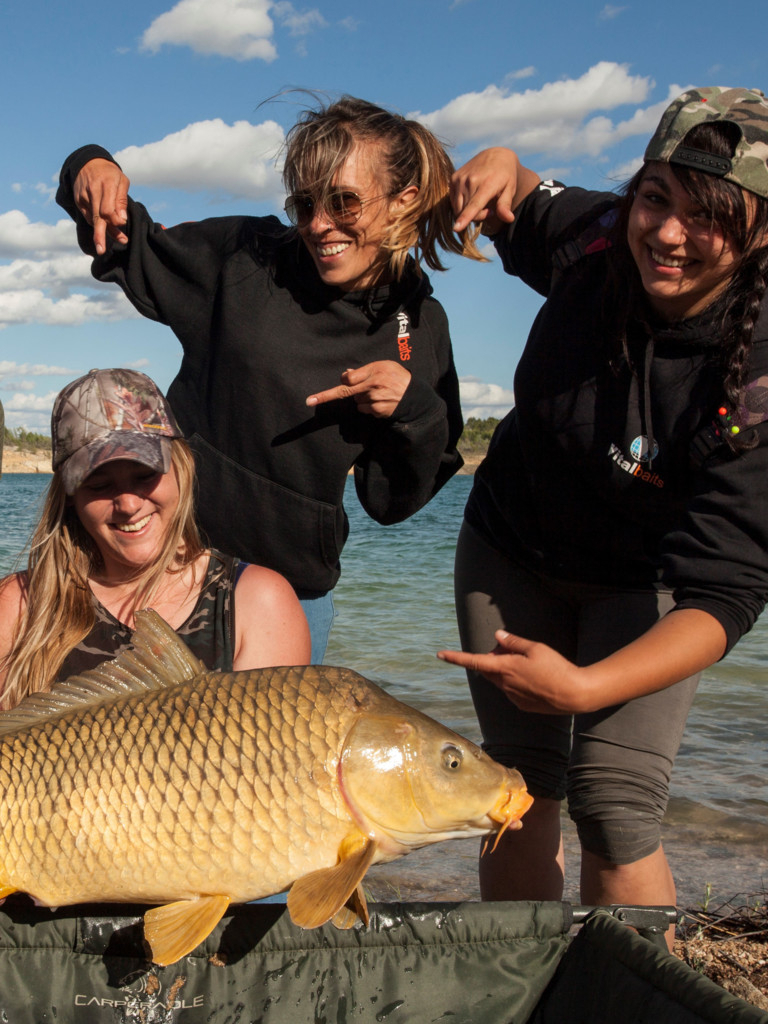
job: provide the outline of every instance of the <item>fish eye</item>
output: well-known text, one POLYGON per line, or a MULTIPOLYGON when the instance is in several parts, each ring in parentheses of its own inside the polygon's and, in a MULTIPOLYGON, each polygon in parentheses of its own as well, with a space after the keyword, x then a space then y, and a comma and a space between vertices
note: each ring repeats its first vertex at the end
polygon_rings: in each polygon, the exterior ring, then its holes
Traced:
POLYGON ((460 749, 453 745, 446 745, 442 751, 442 762, 444 767, 451 771, 455 771, 460 768, 463 760, 463 754, 460 749))

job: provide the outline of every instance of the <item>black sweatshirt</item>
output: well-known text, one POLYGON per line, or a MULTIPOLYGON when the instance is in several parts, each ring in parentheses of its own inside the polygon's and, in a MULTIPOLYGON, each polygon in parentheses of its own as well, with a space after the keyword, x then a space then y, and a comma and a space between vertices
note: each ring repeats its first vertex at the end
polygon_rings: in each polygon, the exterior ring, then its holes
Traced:
MULTIPOLYGON (((337 583, 348 523, 342 502, 346 477, 353 466, 358 497, 368 514, 382 524, 400 522, 421 508, 463 464, 456 447, 462 428, 458 386, 445 312, 432 295, 428 279, 410 267, 401 282, 362 293, 346 293, 323 284, 299 235, 272 217, 224 217, 165 228, 153 222, 143 206, 129 199, 128 245, 109 243, 106 254, 93 260, 92 273, 98 280, 117 282, 141 314, 170 326, 183 346, 182 365, 168 392, 170 404, 197 458, 199 485, 198 518, 210 545, 280 572, 299 590, 326 591, 337 583), (379 418, 358 412, 353 398, 308 409, 306 396, 339 385, 342 371, 379 360, 397 360, 412 373, 412 380, 391 418, 379 418)), ((70 155, 62 169, 57 201, 76 221, 80 248, 94 256, 92 229, 73 205, 73 183, 79 171, 91 158, 112 159, 101 147, 87 146, 70 155)))
POLYGON ((512 226, 493 239, 507 269, 547 298, 533 325, 515 376, 516 406, 497 428, 486 459, 476 474, 465 517, 496 547, 533 568, 560 578, 619 587, 670 587, 680 607, 706 610, 724 626, 729 649, 753 625, 768 598, 768 300, 764 299, 750 358, 746 406, 724 425, 717 414, 724 402, 718 322, 711 311, 675 324, 663 323, 644 308, 627 327, 633 371, 624 360, 618 371, 611 368, 601 320, 607 264, 615 255, 589 227, 615 209, 616 196, 544 183, 522 203, 512 226), (721 441, 722 429, 736 422, 756 432, 758 446, 736 455, 721 441), (591 236, 599 240, 574 249, 574 242, 591 236), (569 252, 591 250, 572 260, 569 252))

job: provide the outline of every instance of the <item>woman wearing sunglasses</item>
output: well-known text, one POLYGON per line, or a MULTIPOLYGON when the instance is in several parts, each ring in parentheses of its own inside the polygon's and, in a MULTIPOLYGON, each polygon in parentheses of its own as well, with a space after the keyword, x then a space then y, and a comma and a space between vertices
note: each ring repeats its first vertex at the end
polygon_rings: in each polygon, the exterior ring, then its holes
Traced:
POLYGON ((290 579, 302 601, 313 635, 312 661, 322 661, 333 617, 332 590, 340 575, 340 554, 349 528, 342 500, 346 477, 353 467, 357 494, 368 514, 383 524, 402 521, 423 506, 462 464, 455 447, 462 429, 458 388, 446 318, 420 265, 443 270, 439 249, 481 259, 470 238, 454 235, 448 194, 452 165, 443 147, 425 127, 361 100, 346 97, 328 107, 306 112, 287 135, 284 171, 289 227, 275 217, 227 217, 163 229, 128 194, 129 181, 105 150, 89 145, 73 153, 63 165, 57 199, 77 223, 80 246, 93 257, 93 276, 119 284, 141 314, 170 326, 183 346, 181 369, 167 392, 174 413, 198 460, 199 519, 210 545, 274 569, 290 579))

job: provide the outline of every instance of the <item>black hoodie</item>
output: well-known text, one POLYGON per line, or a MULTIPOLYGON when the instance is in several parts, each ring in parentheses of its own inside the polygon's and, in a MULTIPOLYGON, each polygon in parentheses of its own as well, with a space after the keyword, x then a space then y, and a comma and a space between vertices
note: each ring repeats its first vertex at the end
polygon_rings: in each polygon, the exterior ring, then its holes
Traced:
POLYGON ((589 228, 602 216, 609 221, 617 201, 614 194, 589 192, 548 182, 540 185, 521 206, 511 227, 493 239, 507 269, 547 298, 532 328, 515 376, 516 406, 498 427, 484 462, 477 473, 465 516, 493 545, 525 564, 559 578, 626 588, 664 586, 674 591, 680 608, 705 609, 723 625, 730 648, 754 623, 768 598, 768 304, 764 301, 755 333, 747 378, 750 410, 741 409, 726 423, 718 416, 724 400, 718 319, 711 311, 673 325, 661 322, 644 307, 627 325, 630 360, 613 367, 602 323, 607 262, 616 255, 589 228), (742 428, 755 430, 758 446, 736 455, 721 441, 721 433, 741 417, 742 428), (590 246, 579 245, 571 259, 562 258, 582 238, 591 237, 590 246))
MULTIPOLYGON (((421 508, 463 464, 456 447, 462 428, 458 387, 445 312, 432 296, 428 279, 409 267, 402 282, 363 293, 346 293, 323 284, 299 235, 275 218, 226 217, 179 225, 167 230, 152 221, 144 206, 129 200, 128 245, 110 244, 106 254, 93 260, 92 273, 99 280, 117 282, 141 314, 170 326, 183 346, 183 362, 167 396, 197 458, 199 483, 198 516, 208 541, 216 548, 282 572, 298 590, 325 591, 334 586, 340 574, 339 557, 349 529, 342 502, 346 477, 353 466, 358 497, 367 513, 380 523, 400 522, 421 508), (385 419, 359 413, 352 398, 308 409, 306 396, 339 385, 342 371, 379 360, 397 360, 413 377, 393 416, 385 419)), ((57 201, 76 221, 81 249, 94 256, 92 230, 73 204, 73 183, 81 167, 92 158, 112 159, 104 149, 90 145, 73 153, 63 165, 57 201)))

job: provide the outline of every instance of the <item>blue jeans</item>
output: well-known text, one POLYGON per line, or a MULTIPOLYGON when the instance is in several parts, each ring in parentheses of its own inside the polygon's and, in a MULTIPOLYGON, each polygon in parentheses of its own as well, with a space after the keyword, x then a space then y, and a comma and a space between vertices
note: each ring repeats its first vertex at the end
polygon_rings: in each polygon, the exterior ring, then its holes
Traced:
POLYGON ((311 664, 322 664, 335 614, 332 591, 323 592, 307 591, 296 591, 309 625, 311 637, 311 664))

